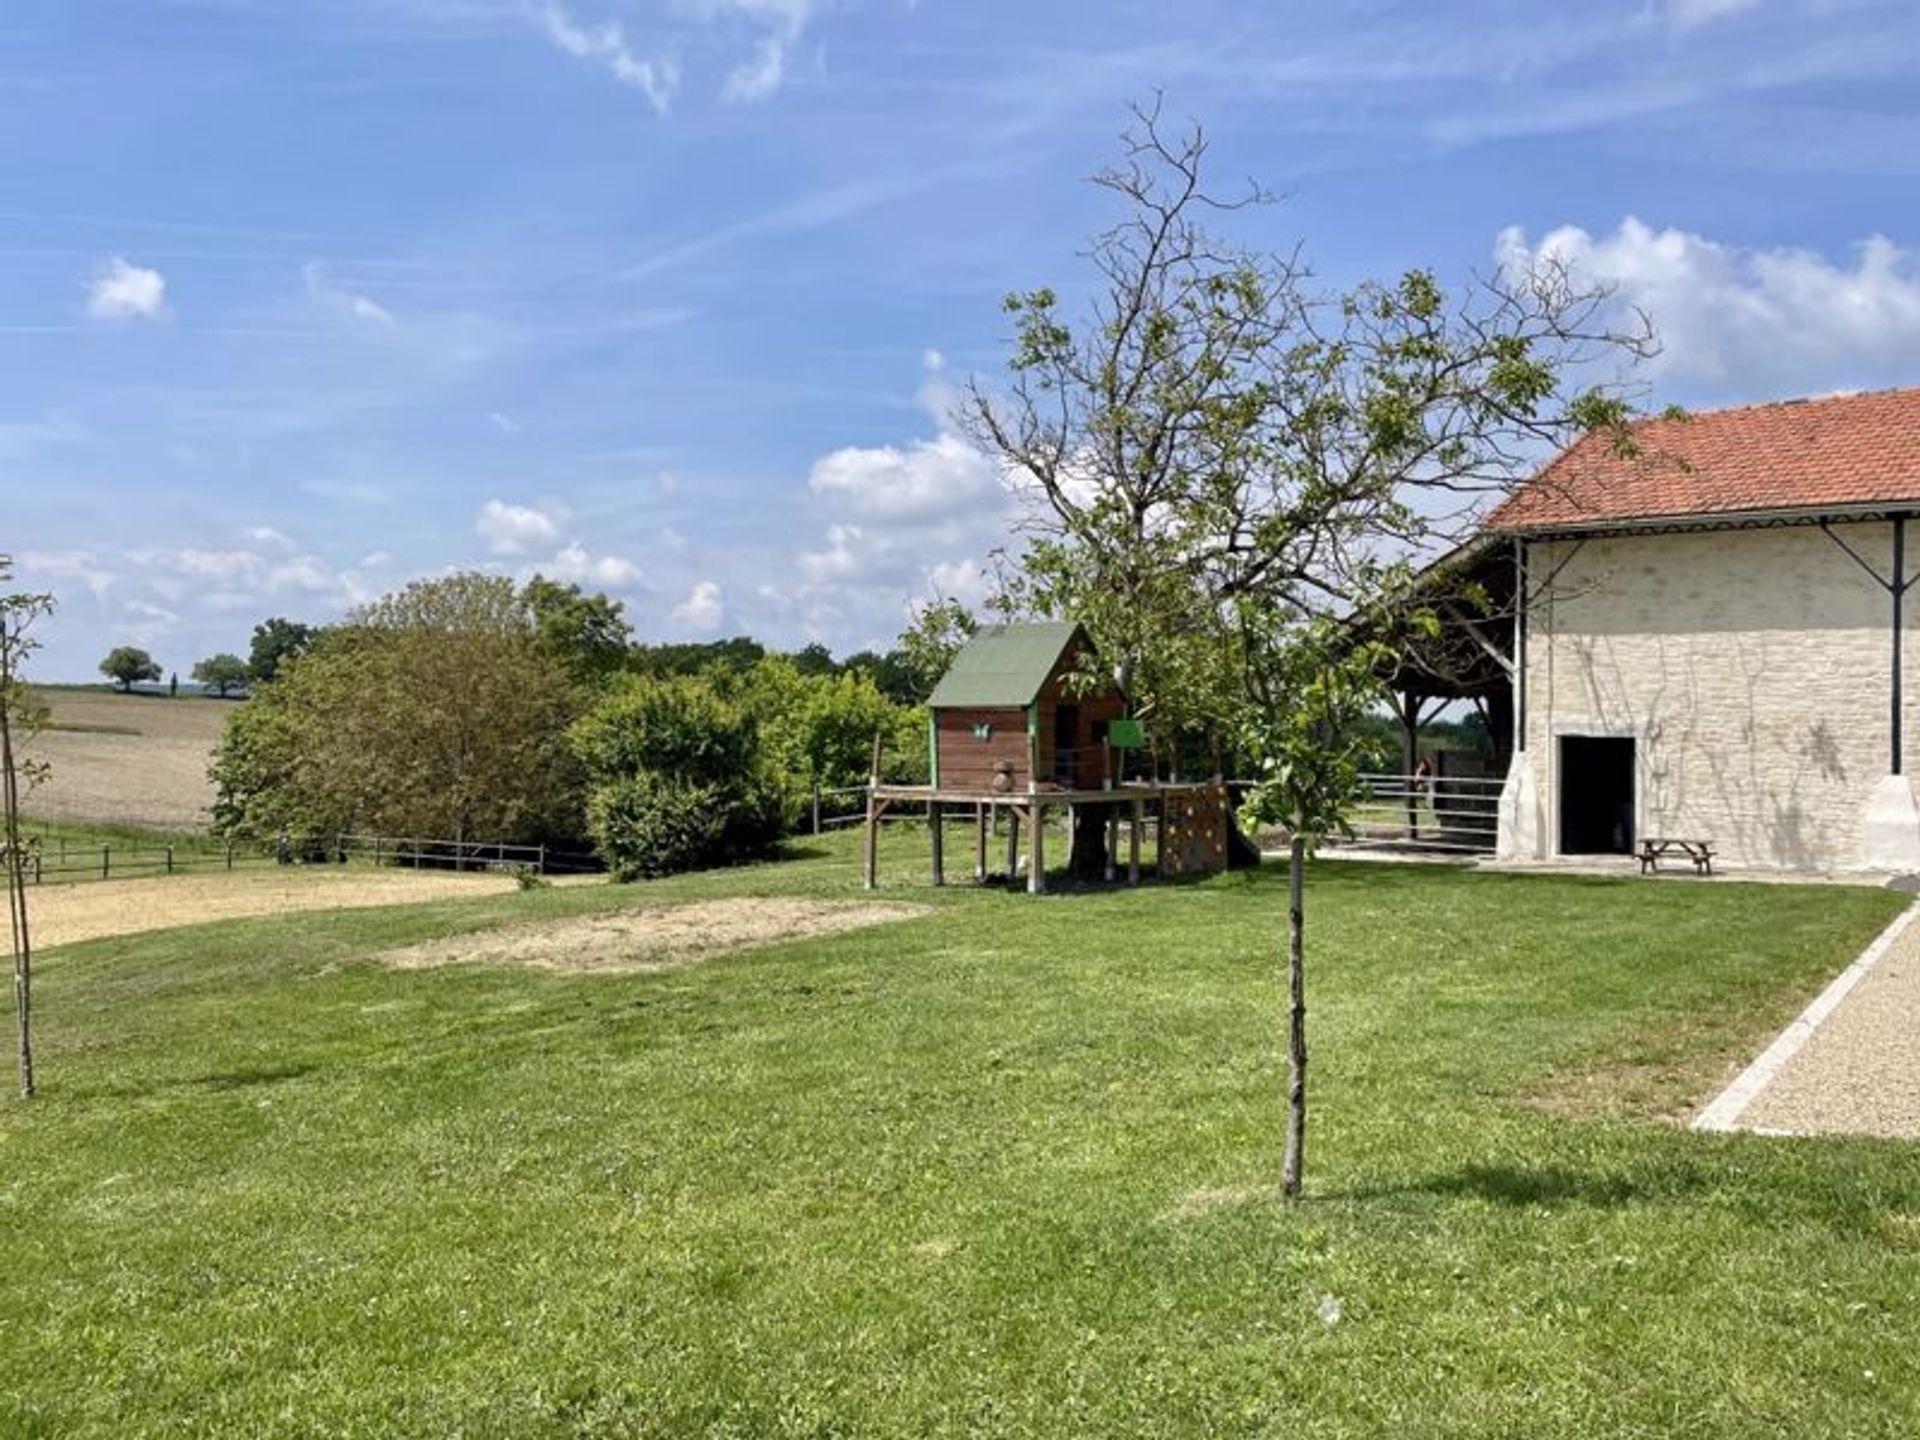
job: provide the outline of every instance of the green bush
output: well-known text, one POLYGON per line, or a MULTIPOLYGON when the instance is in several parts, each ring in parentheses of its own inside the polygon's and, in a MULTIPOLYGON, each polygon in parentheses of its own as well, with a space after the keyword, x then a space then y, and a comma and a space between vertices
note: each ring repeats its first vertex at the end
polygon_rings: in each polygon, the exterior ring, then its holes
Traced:
POLYGON ((661 876, 710 864, 721 855, 727 820, 727 801, 718 787, 694 784, 651 772, 605 782, 592 788, 588 802, 588 825, 596 845, 614 877, 623 881, 661 876))
POLYGON ((588 826, 604 859, 618 879, 647 877, 767 855, 776 846, 781 830, 781 806, 763 759, 758 726, 750 711, 721 697, 705 679, 631 676, 618 683, 570 732, 575 752, 588 775, 588 826))

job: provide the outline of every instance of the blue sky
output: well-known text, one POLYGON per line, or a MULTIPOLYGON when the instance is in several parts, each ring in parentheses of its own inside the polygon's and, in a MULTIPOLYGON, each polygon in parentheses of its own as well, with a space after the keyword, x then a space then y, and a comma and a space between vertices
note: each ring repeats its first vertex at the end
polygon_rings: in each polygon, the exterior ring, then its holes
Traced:
POLYGON ((1239 224, 1236 239, 1304 251, 1329 284, 1426 264, 1453 278, 1546 245, 1653 312, 1667 349, 1648 374, 1657 400, 1701 405, 1920 381, 1920 8, 1908 0, 1623 0, 1390 3, 857 0, 8 0, 0 35, 0 551, 61 600, 37 673, 84 679, 112 643, 139 642, 180 673, 272 613, 322 620, 411 577, 470 565, 559 575, 621 595, 646 639, 748 632, 790 646, 818 637, 841 652, 893 636, 907 604, 937 589, 971 595, 1008 518, 992 469, 943 419, 955 383, 1000 366, 1006 289, 1082 279, 1077 251, 1112 212, 1080 179, 1112 156, 1125 102, 1164 89, 1169 111, 1206 122, 1220 176, 1254 175, 1290 198, 1239 224))

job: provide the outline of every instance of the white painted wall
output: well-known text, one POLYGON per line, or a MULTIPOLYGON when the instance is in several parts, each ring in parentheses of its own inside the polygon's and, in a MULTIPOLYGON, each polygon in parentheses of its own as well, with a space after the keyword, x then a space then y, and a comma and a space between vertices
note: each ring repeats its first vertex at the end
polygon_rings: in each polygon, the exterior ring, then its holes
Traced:
MULTIPOLYGON (((1888 769, 1889 597, 1816 526, 1594 538, 1574 552, 1530 617, 1527 730, 1543 854, 1558 851, 1559 735, 1630 735, 1637 741, 1637 833, 1712 838, 1729 864, 1817 871, 1865 868, 1867 812, 1888 769)), ((1835 529, 1884 574, 1890 571, 1892 526, 1854 522, 1835 529)), ((1914 769, 1920 651, 1909 605, 1907 635, 1906 770, 1914 769)), ((1571 541, 1531 544, 1529 564, 1536 587, 1574 548, 1571 541)), ((1909 572, 1920 570, 1920 523, 1909 523, 1909 572)))

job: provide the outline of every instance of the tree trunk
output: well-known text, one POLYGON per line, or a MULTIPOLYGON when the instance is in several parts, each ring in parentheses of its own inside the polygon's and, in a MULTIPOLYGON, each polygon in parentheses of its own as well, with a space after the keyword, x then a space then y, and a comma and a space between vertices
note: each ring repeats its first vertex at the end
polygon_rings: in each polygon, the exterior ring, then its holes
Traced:
MULTIPOLYGON (((31 1033, 31 953, 23 855, 20 843, 18 777, 11 735, 11 710, 14 682, 10 655, 0 655, 0 823, 0 850, 4 850, 10 929, 12 940, 19 1086, 22 1098, 32 1098, 35 1088, 31 1033)), ((9 646, 9 638, 0 634, 0 647, 9 646)))
POLYGON ((1075 881, 1098 882, 1104 880, 1110 862, 1108 848, 1108 819, 1111 807, 1105 804, 1083 803, 1070 807, 1071 820, 1069 870, 1075 881))
POLYGON ((1288 1109, 1283 1168, 1283 1195, 1290 1200, 1297 1200, 1301 1192, 1306 1120, 1306 1080, 1307 1062, 1304 957, 1304 876, 1306 857, 1306 840, 1296 833, 1291 839, 1289 857, 1289 966, 1288 1109))

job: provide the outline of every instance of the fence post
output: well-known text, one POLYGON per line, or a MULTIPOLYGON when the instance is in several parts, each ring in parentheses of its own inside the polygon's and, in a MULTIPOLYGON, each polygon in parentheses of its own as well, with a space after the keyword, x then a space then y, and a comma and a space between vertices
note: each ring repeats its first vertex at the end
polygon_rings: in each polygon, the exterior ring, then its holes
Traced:
POLYGON ((110 846, 103 844, 101 848, 101 877, 104 881, 109 877, 110 869, 110 846))
POLYGON ((536 874, 544 876, 546 872, 546 847, 543 842, 537 849, 536 874))
POLYGON ((230 838, 225 845, 225 868, 229 871, 233 870, 234 858, 234 844, 230 838))
POLYGON ((816 837, 820 836, 822 832, 822 817, 821 790, 817 781, 812 785, 811 794, 811 807, 812 835, 816 837))
POLYGON ((174 847, 170 844, 164 847, 165 857, 165 873, 171 876, 174 872, 174 847))

